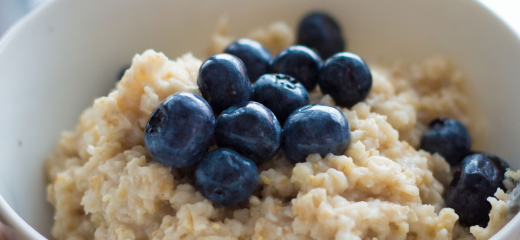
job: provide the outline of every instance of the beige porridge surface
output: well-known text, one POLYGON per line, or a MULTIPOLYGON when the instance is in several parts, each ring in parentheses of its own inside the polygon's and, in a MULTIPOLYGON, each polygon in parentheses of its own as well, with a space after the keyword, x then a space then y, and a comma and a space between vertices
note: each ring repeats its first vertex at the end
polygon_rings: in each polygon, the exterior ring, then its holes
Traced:
MULTIPOLYGON (((458 217, 451 208, 443 208, 442 192, 451 179, 451 168, 440 155, 416 150, 420 135, 429 121, 439 116, 456 118, 467 125, 474 140, 481 138, 483 125, 470 110, 466 81, 460 72, 444 59, 436 57, 415 65, 393 64, 370 65, 373 76, 373 87, 368 98, 351 109, 339 108, 346 116, 352 128, 352 139, 345 155, 321 157, 315 154, 310 155, 305 163, 292 165, 281 154, 259 167, 260 179, 259 193, 244 203, 234 207, 216 208, 193 188, 183 170, 171 169, 153 161, 144 147, 144 128, 151 112, 166 97, 180 91, 199 93, 196 81, 200 60, 188 54, 172 61, 163 54, 148 50, 133 58, 132 66, 109 95, 95 100, 94 105, 83 113, 75 131, 64 132, 55 152, 46 159, 46 171, 48 179, 48 199, 56 208, 53 235, 58 239, 253 239, 259 240, 276 239, 450 239, 474 239, 468 229, 463 229, 456 224, 458 217)), ((293 32, 285 23, 279 22, 251 33, 250 37, 257 39, 275 53, 293 43, 293 32)), ((507 208, 509 196, 499 189, 495 198, 488 198, 492 205, 491 220, 487 228, 472 227, 471 232, 479 239, 487 239, 504 225, 509 219, 507 208)), ((222 24, 212 39, 209 53, 220 52, 233 38, 226 35, 226 25, 222 24)), ((316 90, 310 93, 311 103, 319 103, 335 106, 332 99, 316 90)), ((509 172, 510 177, 518 179, 520 172, 509 172)))

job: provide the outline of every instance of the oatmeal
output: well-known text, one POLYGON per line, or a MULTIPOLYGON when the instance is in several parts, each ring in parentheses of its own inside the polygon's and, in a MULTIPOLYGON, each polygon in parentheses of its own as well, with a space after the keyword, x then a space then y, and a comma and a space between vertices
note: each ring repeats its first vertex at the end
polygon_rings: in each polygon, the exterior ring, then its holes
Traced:
MULTIPOLYGON (((373 86, 367 98, 349 109, 337 106, 329 95, 323 96, 318 88, 309 93, 310 103, 319 103, 336 107, 346 116, 351 128, 351 141, 344 155, 309 155, 304 163, 291 164, 281 152, 271 160, 259 166, 259 190, 244 203, 228 207, 216 207, 195 189, 189 177, 190 168, 172 169, 154 161, 147 152, 144 142, 144 130, 151 113, 162 100, 176 92, 190 92, 200 94, 197 84, 198 69, 203 62, 188 53, 175 60, 169 60, 164 54, 149 50, 133 58, 132 64, 114 90, 107 96, 96 99, 93 106, 84 111, 75 130, 64 133, 54 153, 47 158, 45 167, 48 179, 48 199, 56 208, 52 233, 56 239, 345 239, 433 239, 470 238, 487 239, 500 229, 512 216, 506 218, 510 196, 502 190, 496 191, 496 198, 488 198, 492 205, 491 218, 487 228, 473 227, 469 230, 457 225, 458 216, 453 209, 444 207, 443 192, 452 179, 452 170, 442 156, 417 149, 421 135, 429 121, 439 116, 457 119, 466 125, 474 141, 483 138, 483 124, 471 109, 464 76, 444 58, 436 57, 415 65, 395 64, 370 64, 373 86)), ((251 33, 250 37, 259 41, 274 53, 293 44, 292 30, 284 23, 280 22, 251 33)), ((221 25, 210 46, 210 53, 220 52, 234 39, 226 35, 226 25, 221 25)), ((518 181, 517 172, 508 172, 511 177, 518 181)))

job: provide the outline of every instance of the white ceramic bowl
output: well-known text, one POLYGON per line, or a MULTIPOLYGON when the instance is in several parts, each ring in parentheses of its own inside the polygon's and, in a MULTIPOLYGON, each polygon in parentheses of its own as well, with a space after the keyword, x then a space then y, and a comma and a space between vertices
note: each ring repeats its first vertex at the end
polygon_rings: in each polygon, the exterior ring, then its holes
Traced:
MULTIPOLYGON (((17 234, 24 239, 40 239, 51 236, 52 210, 46 199, 42 160, 53 150, 62 130, 74 127, 82 110, 91 104, 94 98, 106 94, 113 85, 120 69, 129 63, 134 54, 152 48, 173 58, 190 50, 200 58, 221 14, 228 14, 232 34, 239 36, 252 28, 264 25, 276 20, 285 20, 293 27, 305 12, 316 9, 326 10, 334 15, 343 27, 349 42, 349 49, 370 61, 379 59, 417 61, 438 53, 446 54, 460 66, 471 80, 476 96, 475 106, 482 110, 490 129, 484 150, 496 153, 509 161, 512 167, 520 168, 520 114, 518 89, 520 89, 520 42, 516 34, 481 4, 473 1, 438 0, 434 1, 401 0, 391 1, 324 1, 269 0, 259 1, 224 0, 217 1, 108 0, 71 1, 55 0, 46 3, 23 19, 0 40, 0 184, 0 218, 11 227, 9 234, 17 234)), ((517 216, 495 237, 499 239, 517 239, 520 220, 517 216)))

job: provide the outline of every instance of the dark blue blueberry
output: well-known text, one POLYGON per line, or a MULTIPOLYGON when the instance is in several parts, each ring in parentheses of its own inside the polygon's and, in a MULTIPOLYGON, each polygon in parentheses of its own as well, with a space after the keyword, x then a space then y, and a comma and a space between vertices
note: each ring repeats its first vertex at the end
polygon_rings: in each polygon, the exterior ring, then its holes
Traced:
POLYGON ((218 147, 226 147, 235 150, 241 154, 257 163, 262 163, 270 159, 276 154, 280 147, 281 135, 281 127, 275 115, 266 107, 259 103, 250 101, 251 102, 242 102, 227 109, 221 113, 216 122, 215 136, 218 147))
POLYGON ((372 75, 366 63, 357 54, 346 52, 336 54, 325 61, 320 75, 319 84, 321 90, 323 94, 329 94, 334 100, 336 104, 345 107, 351 107, 357 103, 362 101, 367 97, 372 86, 372 75))
POLYGON ((509 167, 503 160, 492 154, 486 153, 478 153, 465 157, 460 166, 455 173, 446 194, 446 206, 454 209, 459 216, 459 222, 461 226, 467 227, 477 225, 482 227, 486 227, 489 220, 489 213, 491 209, 491 205, 486 198, 493 196, 497 189, 501 188, 505 190, 503 183, 505 170, 509 167))
POLYGON ((117 81, 120 81, 124 75, 126 71, 126 70, 130 69, 131 66, 129 65, 121 69, 118 75, 117 81))
POLYGON ((269 51, 262 45, 258 42, 247 38, 242 38, 230 44, 224 51, 224 52, 235 56, 242 60, 247 69, 248 75, 251 82, 253 83, 262 75, 269 72, 273 57, 269 51))
POLYGON ((328 58, 336 53, 344 51, 345 46, 346 44, 343 38, 341 29, 334 19, 330 16, 324 13, 318 12, 307 14, 303 19, 302 19, 298 28, 297 41, 298 45, 304 45, 312 49, 316 49, 323 59, 328 58))
POLYGON ((470 154, 471 140, 468 131, 464 125, 456 120, 443 118, 438 118, 430 122, 427 130, 422 134, 420 148, 421 148, 431 153, 438 153, 445 158, 445 160, 452 166, 458 166, 465 157, 470 154))
POLYGON ((252 87, 248 77, 246 68, 240 59, 230 54, 222 53, 224 54, 217 54, 205 60, 199 69, 199 73, 197 83, 202 95, 213 109, 215 114, 219 114, 224 110, 238 103, 250 100, 252 93, 252 87))
POLYGON ((298 82, 291 76, 283 74, 265 74, 259 78, 253 87, 254 91, 253 100, 264 105, 273 112, 282 126, 291 113, 297 109, 306 105, 308 105, 309 101, 308 94, 304 86, 298 82))
POLYGON ((272 71, 275 73, 281 73, 289 75, 293 77, 303 85, 309 92, 315 88, 318 81, 322 62, 321 58, 312 50, 304 46, 292 46, 281 51, 275 58, 272 65, 272 71))
POLYGON ((258 183, 258 171, 254 162, 243 156, 231 149, 224 148, 220 148, 205 155, 203 159, 198 165, 195 171, 195 188, 199 191, 208 199, 217 205, 222 206, 229 206, 237 204, 249 199, 257 187, 258 183))
POLYGON ((337 109, 326 105, 315 104, 313 105, 308 105, 297 110, 289 116, 283 128, 282 141, 282 148, 288 160, 294 163, 304 162, 309 154, 317 153, 324 157, 329 153, 336 155, 343 155, 348 146, 350 141, 351 135, 349 123, 343 113, 337 109))
POLYGON ((189 166, 199 162, 210 146, 214 135, 215 123, 215 118, 212 110, 207 102, 201 97, 195 94, 186 92, 179 92, 168 97, 158 105, 152 113, 145 128, 145 134, 144 138, 147 150, 152 158, 161 163, 169 167, 180 168, 189 166))
POLYGON ((493 154, 480 151, 469 151, 469 154, 467 155, 481 154, 487 156, 494 164, 499 170, 505 174, 506 170, 510 167, 508 163, 499 157, 493 154))

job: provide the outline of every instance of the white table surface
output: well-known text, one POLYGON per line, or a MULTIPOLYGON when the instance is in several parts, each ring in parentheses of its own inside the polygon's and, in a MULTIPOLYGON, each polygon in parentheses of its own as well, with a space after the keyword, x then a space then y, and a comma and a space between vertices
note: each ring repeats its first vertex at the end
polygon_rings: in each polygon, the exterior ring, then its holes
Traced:
POLYGON ((498 16, 503 20, 520 36, 520 0, 478 0, 491 9, 498 16))

